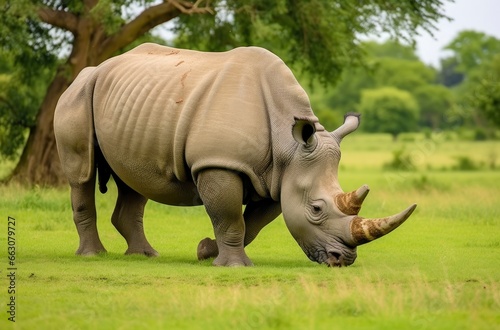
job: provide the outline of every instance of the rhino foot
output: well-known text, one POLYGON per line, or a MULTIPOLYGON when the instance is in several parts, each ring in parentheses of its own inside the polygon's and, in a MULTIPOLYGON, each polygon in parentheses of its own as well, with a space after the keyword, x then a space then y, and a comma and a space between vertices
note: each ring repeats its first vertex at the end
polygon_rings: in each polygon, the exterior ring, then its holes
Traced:
POLYGON ((242 266, 253 266, 252 262, 245 253, 243 249, 239 250, 241 251, 235 250, 224 251, 219 253, 218 257, 213 261, 213 265, 216 266, 237 267, 242 266))
POLYGON ((79 248, 75 253, 76 255, 87 256, 93 256, 101 254, 107 253, 107 251, 102 245, 101 247, 93 248, 79 248))
POLYGON ((155 257, 159 256, 159 254, 156 250, 151 247, 147 247, 145 248, 128 248, 126 252, 125 253, 126 255, 137 254, 144 255, 148 257, 155 257))
POLYGON ((197 249, 197 257, 199 261, 203 260, 217 257, 219 253, 216 241, 207 237, 199 242, 197 249))
POLYGON ((198 243, 197 254, 198 260, 203 260, 211 258, 217 258, 213 261, 213 265, 218 266, 238 267, 239 266, 253 266, 252 261, 246 256, 245 252, 238 249, 233 250, 231 249, 226 250, 225 253, 219 253, 218 247, 216 241, 207 237, 198 243))

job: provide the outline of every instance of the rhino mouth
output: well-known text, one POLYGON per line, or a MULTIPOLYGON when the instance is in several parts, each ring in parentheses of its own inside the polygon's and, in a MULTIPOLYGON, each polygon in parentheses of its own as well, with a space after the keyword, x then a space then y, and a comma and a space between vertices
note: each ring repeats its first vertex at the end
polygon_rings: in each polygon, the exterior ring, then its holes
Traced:
POLYGON ((320 264, 325 264, 329 267, 345 267, 351 265, 355 260, 357 256, 356 248, 351 248, 347 247, 345 248, 337 247, 325 249, 323 248, 319 248, 309 247, 302 245, 302 249, 310 260, 316 262, 320 264))
POLYGON ((335 249, 329 250, 327 254, 328 258, 322 262, 329 267, 345 267, 349 266, 354 263, 357 257, 356 248, 345 248, 341 250, 335 249))
POLYGON ((320 263, 320 264, 325 263, 328 258, 328 256, 325 250, 311 249, 302 248, 307 256, 311 261, 315 262, 320 263))

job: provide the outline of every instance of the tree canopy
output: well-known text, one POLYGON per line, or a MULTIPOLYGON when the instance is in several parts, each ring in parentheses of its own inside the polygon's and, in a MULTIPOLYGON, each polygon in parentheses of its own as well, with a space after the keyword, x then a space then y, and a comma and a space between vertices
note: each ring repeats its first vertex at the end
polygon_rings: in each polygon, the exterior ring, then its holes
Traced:
POLYGON ((356 109, 362 101, 362 95, 364 90, 376 90, 389 87, 408 92, 417 103, 421 111, 421 125, 436 129, 437 125, 441 123, 446 111, 449 109, 451 101, 450 90, 437 83, 437 71, 421 62, 415 53, 414 47, 388 40, 382 43, 368 42, 362 45, 367 52, 366 62, 369 64, 364 67, 353 68, 345 70, 339 83, 330 93, 328 104, 331 108, 336 109, 341 113, 352 111, 356 109))
POLYGON ((467 83, 468 91, 466 95, 469 105, 473 108, 479 111, 494 125, 500 128, 500 54, 498 54, 483 65, 477 70, 472 73, 467 83))
MULTIPOLYGON (((348 0, 292 0, 267 1, 257 0, 199 0, 195 1, 177 0, 86 0, 78 1, 56 0, 0 0, 0 46, 13 58, 16 77, 12 93, 20 92, 17 96, 6 94, 9 100, 22 96, 23 86, 32 86, 34 81, 46 91, 42 96, 36 96, 28 109, 15 111, 27 111, 26 118, 35 117, 34 123, 28 119, 26 127, 11 125, 9 135, 18 130, 22 136, 29 129, 29 136, 13 176, 29 183, 57 183, 64 180, 58 160, 52 128, 53 113, 58 98, 84 67, 95 65, 122 51, 133 42, 144 36, 153 28, 166 22, 172 22, 177 46, 210 50, 224 50, 243 45, 259 45, 268 48, 284 58, 289 63, 296 63, 312 77, 326 84, 336 82, 345 67, 362 63, 363 52, 360 46, 360 38, 368 33, 388 33, 395 38, 413 40, 414 31, 420 29, 432 31, 437 20, 444 17, 442 0, 404 0, 395 2, 386 0, 369 0, 361 3, 348 0)), ((12 116, 12 110, 0 112, 3 117, 12 116)), ((1 123, 14 123, 12 119, 3 119, 1 123)), ((5 140, 1 143, 14 143, 19 140, 5 140)), ((2 107, 9 108, 4 101, 2 107)))
POLYGON ((470 72, 489 60, 494 56, 500 53, 500 40, 492 36, 490 36, 484 33, 471 30, 463 30, 444 48, 453 52, 452 56, 456 59, 457 67, 456 66, 457 71, 465 73, 470 72))
POLYGON ((480 124, 486 121, 496 127, 500 127, 500 56, 500 40, 494 37, 481 32, 467 30, 463 30, 447 45, 446 49, 451 50, 452 54, 445 60, 454 64, 449 73, 454 74, 461 74, 463 78, 460 84, 456 86, 456 99, 460 106, 460 116, 463 121, 472 121, 475 125, 480 124))

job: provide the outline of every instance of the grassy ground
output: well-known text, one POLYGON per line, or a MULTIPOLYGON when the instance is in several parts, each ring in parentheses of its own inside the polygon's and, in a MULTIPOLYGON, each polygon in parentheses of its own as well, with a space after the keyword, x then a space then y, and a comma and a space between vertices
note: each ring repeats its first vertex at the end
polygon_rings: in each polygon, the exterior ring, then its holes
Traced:
MULTIPOLYGON (((440 140, 407 140, 394 143, 387 136, 352 135, 344 141, 340 181, 346 191, 368 182, 372 190, 364 204, 361 215, 374 217, 396 213, 415 201, 419 206, 408 222, 386 237, 358 248, 358 259, 351 267, 332 269, 309 261, 288 232, 281 218, 270 224, 246 251, 256 265, 252 268, 229 269, 212 267, 209 261, 196 261, 196 246, 200 239, 212 235, 211 223, 202 208, 177 208, 151 203, 147 205, 145 224, 148 238, 162 256, 154 259, 122 255, 127 246, 109 222, 116 195, 115 188, 97 198, 101 239, 109 251, 108 255, 86 258, 73 256, 79 241, 71 217, 68 189, 28 189, 11 185, 0 187, 0 215, 4 218, 3 233, 0 237, 1 262, 0 301, 6 311, 8 282, 6 278, 7 216, 16 218, 17 268, 16 279, 17 329, 216 329, 445 329, 500 329, 500 235, 499 170, 491 170, 488 161, 499 148, 498 142, 463 142, 440 140), (393 151, 404 147, 417 159, 417 149, 425 153, 416 163, 417 170, 402 172, 382 170, 383 164, 391 160, 393 151), (473 171, 453 170, 458 164, 457 157, 467 157, 479 168, 473 171)), ((0 329, 12 328, 5 312, 1 310, 0 329)))

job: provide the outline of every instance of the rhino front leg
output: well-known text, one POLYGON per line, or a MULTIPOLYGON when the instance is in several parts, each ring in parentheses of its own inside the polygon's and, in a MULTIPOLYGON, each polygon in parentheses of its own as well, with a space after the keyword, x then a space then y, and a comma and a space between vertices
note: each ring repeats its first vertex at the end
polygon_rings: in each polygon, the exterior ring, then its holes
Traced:
POLYGON ((71 184, 71 200, 73 212, 73 218, 76 226, 80 241, 76 254, 81 255, 94 255, 106 252, 106 250, 102 244, 97 231, 97 216, 95 204, 95 175, 88 182, 81 184, 71 184))
POLYGON ((213 226, 216 239, 217 248, 219 253, 213 264, 217 266, 249 266, 253 265, 244 250, 245 225, 242 212, 243 188, 243 184, 241 179, 237 173, 226 170, 218 169, 209 169, 202 172, 198 175, 197 185, 199 193, 207 212, 211 219, 213 226))
MULTIPOLYGON (((281 207, 280 203, 273 200, 268 199, 255 202, 250 202, 246 207, 243 215, 245 222, 245 231, 244 246, 246 246, 252 242, 261 230, 263 228, 281 214, 281 207)), ((218 255, 218 248, 215 240, 207 238, 201 240, 198 246, 197 253, 198 259, 202 260, 219 256, 218 255)))
POLYGON ((158 252, 150 245, 145 236, 143 222, 144 208, 148 199, 141 195, 129 187, 116 176, 114 176, 118 189, 118 196, 116 205, 112 217, 112 223, 122 236, 126 239, 128 248, 124 254, 142 254, 148 256, 159 256, 158 252))

